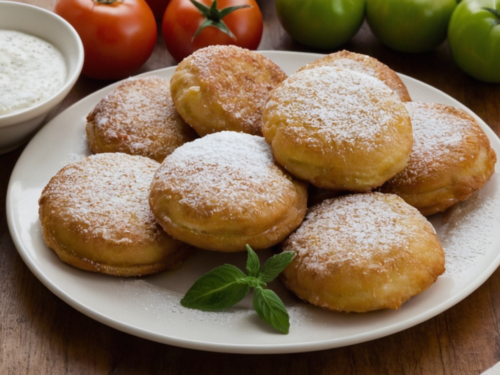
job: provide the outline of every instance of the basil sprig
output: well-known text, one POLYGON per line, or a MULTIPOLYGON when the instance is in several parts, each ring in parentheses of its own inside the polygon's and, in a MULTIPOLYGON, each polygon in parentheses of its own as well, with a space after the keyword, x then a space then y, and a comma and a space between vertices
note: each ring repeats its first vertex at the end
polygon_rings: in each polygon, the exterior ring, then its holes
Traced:
POLYGON ((267 283, 276 278, 292 261, 295 256, 295 252, 284 252, 272 257, 261 267, 258 257, 251 247, 247 245, 248 256, 246 265, 247 275, 235 266, 227 264, 220 266, 210 271, 198 279, 188 291, 180 303, 185 307, 208 311, 218 311, 232 306, 240 301, 250 292, 251 288, 254 288, 253 306, 260 318, 282 333, 289 333, 289 316, 283 303, 280 299, 272 290, 266 289, 267 283))

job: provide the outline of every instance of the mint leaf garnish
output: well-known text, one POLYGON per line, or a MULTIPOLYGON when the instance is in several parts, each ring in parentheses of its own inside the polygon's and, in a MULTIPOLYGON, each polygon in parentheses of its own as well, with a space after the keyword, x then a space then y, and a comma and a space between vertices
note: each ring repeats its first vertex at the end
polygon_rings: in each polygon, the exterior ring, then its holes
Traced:
POLYGON ((283 303, 275 293, 271 290, 258 287, 254 291, 253 305, 260 318, 265 321, 278 330, 283 333, 288 333, 290 325, 289 320, 289 316, 283 303))
POLYGON ((183 306, 206 311, 215 311, 230 307, 242 300, 249 292, 250 288, 246 280, 246 276, 241 270, 234 266, 226 264, 212 270, 198 279, 188 291, 181 301, 183 306))
POLYGON ((235 266, 226 264, 216 268, 199 278, 188 291, 181 301, 182 306, 207 311, 216 311, 230 307, 242 300, 253 287, 254 293, 253 305, 260 318, 282 333, 289 333, 289 316, 283 303, 273 291, 265 288, 267 284, 280 274, 293 260, 295 253, 287 252, 275 255, 268 260, 261 269, 258 257, 251 247, 247 245, 248 256, 246 266, 248 276, 235 266))
POLYGON ((249 245, 246 245, 246 246, 248 253, 248 257, 246 265, 246 268, 249 276, 255 277, 259 274, 260 270, 260 263, 259 259, 257 255, 249 245))
POLYGON ((272 257, 268 259, 262 268, 259 277, 265 283, 269 282, 273 280, 291 263, 295 256, 295 252, 283 252, 272 257))

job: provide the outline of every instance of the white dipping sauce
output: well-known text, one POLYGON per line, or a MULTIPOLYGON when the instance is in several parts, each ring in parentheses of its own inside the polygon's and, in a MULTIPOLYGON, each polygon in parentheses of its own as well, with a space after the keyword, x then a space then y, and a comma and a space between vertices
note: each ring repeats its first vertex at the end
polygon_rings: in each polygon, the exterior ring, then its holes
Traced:
POLYGON ((63 85, 67 74, 67 70, 64 58, 58 49, 51 44, 39 38, 20 32, 8 30, 0 30, 0 116, 33 106, 47 99, 57 92, 63 85))

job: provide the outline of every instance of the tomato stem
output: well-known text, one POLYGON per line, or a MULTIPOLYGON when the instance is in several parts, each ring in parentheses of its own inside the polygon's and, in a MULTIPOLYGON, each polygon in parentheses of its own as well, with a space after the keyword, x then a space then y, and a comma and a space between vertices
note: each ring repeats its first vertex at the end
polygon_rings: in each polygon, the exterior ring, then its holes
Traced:
POLYGON ((215 27, 228 35, 233 39, 236 40, 236 38, 234 35, 224 22, 223 18, 229 14, 239 9, 251 7, 248 5, 232 6, 221 9, 222 10, 217 9, 217 0, 213 1, 210 7, 207 6, 195 0, 190 0, 193 5, 201 12, 205 19, 200 25, 194 34, 191 40, 192 41, 196 38, 199 33, 205 28, 209 26, 215 27))

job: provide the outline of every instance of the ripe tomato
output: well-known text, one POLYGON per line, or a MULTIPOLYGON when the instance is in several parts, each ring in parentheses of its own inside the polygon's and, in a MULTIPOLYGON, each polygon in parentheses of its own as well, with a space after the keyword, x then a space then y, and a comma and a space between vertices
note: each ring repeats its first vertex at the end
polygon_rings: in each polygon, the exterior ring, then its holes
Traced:
POLYGON ((122 1, 106 0, 59 0, 56 4, 54 11, 69 22, 76 30, 83 42, 85 57, 82 74, 92 78, 103 79, 121 79, 129 76, 144 64, 151 54, 155 45, 157 34, 156 23, 152 12, 144 0, 126 0, 122 1))
POLYGON ((451 18, 448 31, 448 41, 454 60, 461 69, 476 79, 493 83, 500 83, 500 0, 467 0, 460 3, 455 10, 451 18))
MULTIPOLYGON (((172 56, 179 61, 201 48, 211 45, 234 45, 249 49, 257 49, 261 39, 263 30, 262 14, 255 0, 220 0, 215 3, 218 10, 235 6, 248 6, 248 7, 235 10, 222 18, 223 22, 232 33, 233 37, 213 26, 206 27, 194 37, 200 25, 207 20, 201 12, 190 0, 171 0, 165 12, 162 25, 162 31, 167 48, 172 56)), ((213 4, 213 0, 199 0, 198 2, 210 8, 213 4)))
POLYGON ((401 52, 418 53, 431 51, 439 45, 446 39, 448 23, 456 4, 456 0, 366 0, 366 19, 371 29, 381 42, 393 49, 401 52))
POLYGON ((290 35, 294 40, 305 45, 317 48, 330 50, 337 47, 345 43, 356 34, 362 24, 364 17, 365 0, 276 0, 276 10, 280 21, 283 27, 290 35))

